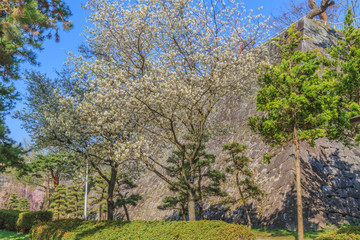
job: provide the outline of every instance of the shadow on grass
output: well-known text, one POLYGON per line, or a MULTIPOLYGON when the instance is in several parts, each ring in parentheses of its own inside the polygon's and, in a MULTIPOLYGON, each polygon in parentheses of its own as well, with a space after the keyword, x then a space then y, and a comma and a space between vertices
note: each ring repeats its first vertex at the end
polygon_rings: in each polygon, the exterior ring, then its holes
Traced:
POLYGON ((0 230, 0 240, 28 240, 29 238, 28 236, 20 233, 9 232, 7 231, 0 230))

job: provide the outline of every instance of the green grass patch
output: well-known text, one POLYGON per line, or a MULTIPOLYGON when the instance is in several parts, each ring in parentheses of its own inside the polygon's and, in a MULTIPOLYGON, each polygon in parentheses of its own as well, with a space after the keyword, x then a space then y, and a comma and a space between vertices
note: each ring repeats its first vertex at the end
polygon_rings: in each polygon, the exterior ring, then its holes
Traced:
MULTIPOLYGON (((291 240, 296 240, 297 238, 297 232, 292 232, 282 229, 254 229, 252 230, 256 237, 256 238, 263 239, 272 239, 291 240)), ((326 232, 326 230, 322 230, 320 231, 305 231, 305 239, 307 240, 311 240, 315 239, 322 234, 326 232)))
POLYGON ((11 232, 2 230, 0 230, 0 240, 29 240, 29 236, 24 234, 11 232))
POLYGON ((222 221, 194 221, 196 222, 181 221, 175 222, 163 221, 155 222, 135 221, 130 223, 118 221, 95 221, 75 219, 69 220, 62 220, 39 224, 33 227, 30 232, 30 236, 32 240, 48 239, 57 240, 63 239, 64 240, 91 239, 102 240, 132 240, 136 239, 143 240, 170 240, 174 239, 191 240, 234 240, 238 239, 245 240, 255 240, 255 235, 246 227, 242 225, 232 224, 226 223, 222 221))

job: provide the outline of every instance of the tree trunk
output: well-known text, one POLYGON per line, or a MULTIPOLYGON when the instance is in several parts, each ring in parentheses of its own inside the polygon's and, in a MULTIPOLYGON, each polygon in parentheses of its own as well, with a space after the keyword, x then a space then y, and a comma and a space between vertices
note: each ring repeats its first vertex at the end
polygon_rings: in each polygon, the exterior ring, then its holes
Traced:
POLYGON ((201 180, 202 181, 201 169, 199 166, 198 175, 198 190, 199 198, 198 202, 199 206, 199 211, 200 219, 203 220, 204 220, 203 209, 202 203, 203 205, 202 198, 201 180))
POLYGON ((294 144, 295 150, 296 180, 296 186, 297 206, 297 211, 298 231, 298 240, 304 240, 304 236, 303 217, 302 201, 301 184, 301 173, 300 158, 300 154, 299 143, 297 135, 297 130, 295 126, 294 129, 294 144))
POLYGON ((52 182, 53 180, 54 190, 56 193, 57 189, 56 189, 60 182, 59 175, 59 173, 57 172, 53 172, 55 171, 51 168, 49 168, 51 174, 52 182))
POLYGON ((113 198, 116 181, 117 169, 116 171, 115 167, 111 167, 111 175, 108 188, 107 202, 108 212, 107 220, 113 220, 114 210, 114 203, 113 198))
POLYGON ((194 191, 190 189, 189 192, 189 200, 188 207, 189 217, 189 221, 196 221, 196 217, 195 204, 196 202, 195 197, 195 193, 194 191))
POLYGON ((99 207, 99 220, 102 220, 102 204, 100 204, 99 207))
POLYGON ((239 192, 241 198, 243 202, 247 218, 247 225, 250 230, 252 228, 252 224, 249 212, 247 207, 246 200, 242 192, 240 184, 239 179, 238 173, 236 173, 236 182, 239 192))
POLYGON ((123 205, 123 206, 125 213, 127 221, 130 222, 130 219, 127 207, 126 208, 126 204, 123 205))
POLYGON ((181 211, 183 220, 186 221, 187 219, 186 220, 185 208, 182 204, 181 206, 181 211))

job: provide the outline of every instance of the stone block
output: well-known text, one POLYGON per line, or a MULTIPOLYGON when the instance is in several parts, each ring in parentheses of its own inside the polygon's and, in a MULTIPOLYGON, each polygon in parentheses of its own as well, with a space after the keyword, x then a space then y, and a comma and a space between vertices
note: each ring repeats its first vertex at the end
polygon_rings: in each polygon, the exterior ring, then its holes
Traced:
POLYGON ((346 214, 347 214, 348 210, 346 206, 347 203, 345 199, 337 197, 332 197, 330 201, 330 207, 329 211, 333 213, 346 214))
POLYGON ((323 186, 322 188, 322 192, 325 198, 326 197, 330 197, 338 195, 332 190, 333 189, 329 186, 323 186))

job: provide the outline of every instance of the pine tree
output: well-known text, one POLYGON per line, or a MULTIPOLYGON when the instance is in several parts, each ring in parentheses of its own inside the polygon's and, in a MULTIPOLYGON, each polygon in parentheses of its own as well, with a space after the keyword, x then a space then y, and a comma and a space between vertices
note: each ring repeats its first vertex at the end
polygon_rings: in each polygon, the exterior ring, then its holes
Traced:
POLYGON ((75 218, 79 218, 83 215, 84 211, 84 188, 83 183, 82 185, 80 181, 75 181, 73 184, 67 187, 66 197, 67 201, 67 212, 69 216, 70 217, 75 218))
POLYGON ((198 156, 199 156, 195 161, 195 166, 190 167, 189 163, 183 161, 184 159, 183 153, 179 151, 173 151, 173 154, 167 160, 166 174, 170 177, 174 179, 171 185, 169 185, 169 189, 175 193, 176 197, 165 197, 162 201, 166 204, 158 207, 161 209, 168 209, 171 207, 180 208, 183 214, 182 208, 188 205, 190 197, 189 191, 192 189, 196 190, 193 193, 199 209, 200 219, 204 219, 203 212, 203 204, 206 199, 211 196, 223 196, 226 194, 220 189, 221 183, 225 181, 225 175, 219 171, 214 169, 213 168, 215 161, 215 155, 205 153, 205 144, 202 144, 199 149, 198 156), (190 173, 190 169, 194 169, 194 172, 190 173), (188 179, 184 180, 184 176, 188 176, 188 179))
POLYGON ((30 204, 28 199, 26 198, 19 198, 17 194, 12 193, 10 196, 9 202, 8 205, 8 209, 10 209, 22 211, 29 211, 30 209, 30 204))
POLYGON ((138 201, 142 199, 142 197, 138 194, 130 194, 130 195, 125 191, 136 188, 137 186, 134 182, 129 176, 130 175, 123 173, 125 174, 120 174, 117 176, 117 180, 116 191, 118 195, 118 197, 114 205, 114 207, 123 208, 125 213, 126 219, 128 221, 130 221, 130 217, 127 205, 136 206, 138 201))
POLYGON ((252 178, 253 172, 249 165, 252 159, 243 155, 239 155, 246 151, 247 149, 246 145, 242 145, 237 142, 231 142, 223 146, 223 151, 227 152, 230 157, 224 160, 228 163, 228 165, 225 171, 232 174, 235 176, 236 184, 240 196, 240 200, 245 209, 247 220, 248 226, 251 230, 252 224, 248 207, 247 205, 249 200, 254 199, 259 199, 263 195, 263 191, 259 187, 255 180, 252 178))
POLYGON ((17 210, 19 205, 19 199, 17 194, 12 193, 10 196, 10 198, 8 204, 8 209, 12 209, 17 210))
POLYGON ((53 212, 54 216, 59 220, 60 218, 64 218, 66 216, 68 205, 67 207, 68 202, 67 201, 66 188, 64 184, 59 184, 53 193, 51 197, 51 201, 50 208, 53 212))

